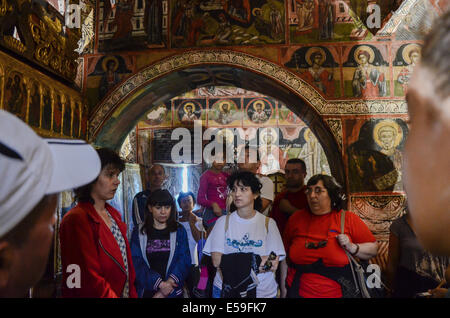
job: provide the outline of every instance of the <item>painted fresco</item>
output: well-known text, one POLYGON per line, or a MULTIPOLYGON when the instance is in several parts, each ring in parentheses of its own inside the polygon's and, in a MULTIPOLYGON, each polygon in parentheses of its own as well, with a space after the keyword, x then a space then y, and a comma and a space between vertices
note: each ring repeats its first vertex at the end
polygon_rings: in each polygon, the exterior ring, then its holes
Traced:
POLYGON ((210 99, 209 103, 210 103, 208 115, 208 126, 219 125, 229 126, 232 125, 242 125, 242 113, 240 105, 240 99, 210 99))
POLYGON ((421 56, 421 45, 414 43, 408 43, 400 46, 396 52, 395 58, 393 62, 394 86, 394 96, 406 96, 407 88, 415 66, 419 63, 421 56))
POLYGON ((382 271, 386 269, 388 257, 389 238, 390 232, 390 226, 394 220, 402 216, 406 212, 404 211, 406 200, 405 196, 399 195, 379 196, 351 195, 349 200, 350 206, 350 210, 357 214, 368 226, 378 242, 378 253, 374 260, 376 264, 380 265, 382 271))
POLYGON ((276 124, 276 108, 275 101, 265 98, 254 98, 250 99, 246 97, 243 102, 245 115, 244 126, 251 125, 255 125, 259 126, 264 125, 272 125, 276 124))
POLYGON ((335 62, 335 56, 338 56, 336 48, 332 47, 328 48, 323 46, 318 46, 314 47, 303 47, 294 51, 290 57, 288 62, 284 64, 285 66, 299 74, 300 77, 315 87, 317 91, 318 91, 328 99, 338 97, 340 97, 340 69, 339 64, 335 62))
POLYGON ((129 56, 125 58, 119 55, 107 55, 102 57, 89 60, 88 67, 88 78, 89 80, 86 91, 89 103, 93 108, 96 103, 102 99, 128 74, 132 74, 131 66, 132 63, 129 56))
POLYGON ((25 82, 22 74, 17 72, 11 72, 8 76, 5 82, 5 95, 4 97, 5 109, 10 112, 17 115, 20 118, 25 121, 26 120, 27 104, 27 90, 25 82))
POLYGON ((172 10, 171 27, 172 47, 219 46, 266 44, 280 44, 285 43, 285 15, 284 2, 276 0, 233 0, 229 1, 213 0, 185 0, 179 1, 171 0, 171 6, 172 10))
POLYGON ((369 40, 372 36, 365 26, 353 12, 349 6, 350 1, 332 0, 288 0, 288 17, 291 43, 308 43, 338 41, 363 40, 369 40))
POLYGON ((385 97, 390 96, 389 64, 387 61, 387 46, 376 46, 368 44, 354 46, 350 48, 348 47, 344 48, 344 56, 346 56, 346 61, 343 65, 344 83, 344 88, 345 96, 350 97, 354 97, 364 99, 375 99, 379 97, 385 97))
POLYGON ((42 91, 43 91, 42 104, 42 123, 41 125, 42 129, 46 130, 48 131, 52 129, 52 113, 53 115, 52 108, 52 101, 50 88, 46 86, 43 86, 42 91))
POLYGON ((63 123, 63 134, 66 136, 71 136, 72 134, 72 110, 69 98, 66 96, 64 99, 64 104, 63 123))
POLYGON ((284 125, 301 124, 302 120, 284 104, 279 104, 278 107, 278 121, 279 125, 284 125))
POLYGON ((140 49, 150 47, 165 47, 167 43, 168 11, 168 0, 156 0, 152 1, 134 0, 118 0, 113 8, 109 0, 99 1, 100 11, 98 18, 99 33, 98 34, 100 51, 112 51, 122 49, 140 49))
POLYGON ((195 120, 202 120, 203 124, 206 120, 206 99, 191 99, 185 100, 183 99, 173 100, 174 105, 175 117, 175 122, 174 120, 175 125, 181 124, 182 125, 193 125, 195 120))
POLYGON ((137 142, 137 163, 141 166, 145 173, 141 173, 143 180, 143 184, 147 185, 149 181, 145 178, 148 178, 148 172, 151 166, 152 160, 152 130, 148 129, 141 129, 143 130, 138 130, 136 142, 137 142))
POLYGON ((307 174, 308 178, 316 174, 330 174, 330 171, 327 159, 322 147, 316 137, 308 127, 304 124, 293 127, 280 127, 281 137, 280 142, 280 146, 283 150, 283 154, 287 159, 298 158, 304 160, 307 168, 307 174))
POLYGON ((41 115, 41 96, 39 84, 36 80, 31 82, 31 87, 29 101, 29 107, 28 122, 30 126, 39 128, 40 127, 41 115))
POLYGON ((141 121, 142 125, 139 127, 146 128, 153 126, 169 127, 172 126, 172 111, 170 101, 159 105, 155 107, 145 115, 143 120, 141 121))
POLYGON ((81 110, 80 108, 81 106, 79 102, 74 102, 73 106, 73 115, 72 132, 72 136, 76 138, 79 138, 80 136, 80 128, 81 110))
POLYGON ((61 134, 62 130, 63 114, 63 103, 61 95, 58 91, 55 95, 55 99, 53 111, 53 131, 58 134, 61 134))
POLYGON ((408 132, 407 126, 404 120, 398 119, 373 119, 367 120, 357 119, 347 120, 345 125, 346 135, 344 139, 348 145, 346 154, 348 162, 348 178, 351 192, 378 192, 403 191, 402 178, 402 153, 408 132))

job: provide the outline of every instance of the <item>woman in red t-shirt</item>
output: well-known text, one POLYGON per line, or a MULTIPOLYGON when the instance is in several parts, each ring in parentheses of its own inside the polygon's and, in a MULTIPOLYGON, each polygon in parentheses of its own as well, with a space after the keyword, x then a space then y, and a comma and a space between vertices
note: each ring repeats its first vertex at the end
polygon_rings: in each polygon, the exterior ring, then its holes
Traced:
POLYGON ((344 250, 361 259, 366 260, 376 256, 378 247, 375 238, 363 221, 355 213, 345 213, 345 221, 344 234, 341 234, 341 214, 344 204, 344 197, 342 188, 333 177, 325 175, 315 175, 308 181, 306 191, 309 210, 300 210, 290 217, 284 231, 283 238, 288 255, 288 271, 286 282, 288 289, 287 297, 324 298, 355 297, 354 284, 348 260, 344 250))

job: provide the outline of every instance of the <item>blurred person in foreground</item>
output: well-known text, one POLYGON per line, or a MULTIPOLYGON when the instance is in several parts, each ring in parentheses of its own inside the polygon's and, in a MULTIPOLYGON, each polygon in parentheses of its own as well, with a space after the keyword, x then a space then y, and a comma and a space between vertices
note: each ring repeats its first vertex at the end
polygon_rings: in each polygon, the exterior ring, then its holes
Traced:
POLYGON ((100 161, 94 149, 84 141, 80 140, 50 139, 45 140, 38 137, 31 128, 10 113, 0 110, 0 269, 0 297, 27 297, 27 291, 38 282, 44 272, 53 238, 54 225, 59 192, 81 186, 95 179, 100 171, 100 161))
POLYGON ((447 12, 437 20, 433 28, 426 38, 422 51, 422 62, 415 68, 406 96, 410 118, 411 127, 405 148, 404 182, 408 198, 411 215, 418 237, 424 248, 436 255, 450 255, 450 237, 448 233, 450 226, 450 162, 449 158, 450 150, 450 12, 447 12))

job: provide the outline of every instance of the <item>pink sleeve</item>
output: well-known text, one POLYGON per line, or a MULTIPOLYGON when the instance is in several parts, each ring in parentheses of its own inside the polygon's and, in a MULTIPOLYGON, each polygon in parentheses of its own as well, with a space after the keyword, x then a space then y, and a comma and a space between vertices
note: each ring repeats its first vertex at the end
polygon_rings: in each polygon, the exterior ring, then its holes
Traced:
POLYGON ((200 183, 197 197, 197 201, 199 205, 206 207, 211 207, 211 206, 213 202, 207 199, 208 181, 208 176, 206 171, 200 178, 200 183))

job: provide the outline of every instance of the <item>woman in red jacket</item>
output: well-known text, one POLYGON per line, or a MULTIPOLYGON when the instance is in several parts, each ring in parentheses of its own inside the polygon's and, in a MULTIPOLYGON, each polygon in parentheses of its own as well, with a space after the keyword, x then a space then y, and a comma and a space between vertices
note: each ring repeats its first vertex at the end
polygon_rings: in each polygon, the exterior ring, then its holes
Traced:
POLYGON ((137 297, 134 285, 135 275, 130 249, 126 234, 127 230, 126 225, 122 222, 119 212, 106 202, 113 198, 120 183, 118 176, 124 168, 124 164, 120 157, 110 149, 102 148, 97 151, 100 157, 102 170, 95 181, 83 187, 76 189, 75 192, 78 204, 64 216, 60 228, 61 257, 63 273, 62 292, 63 297, 126 298, 133 298, 137 297))

